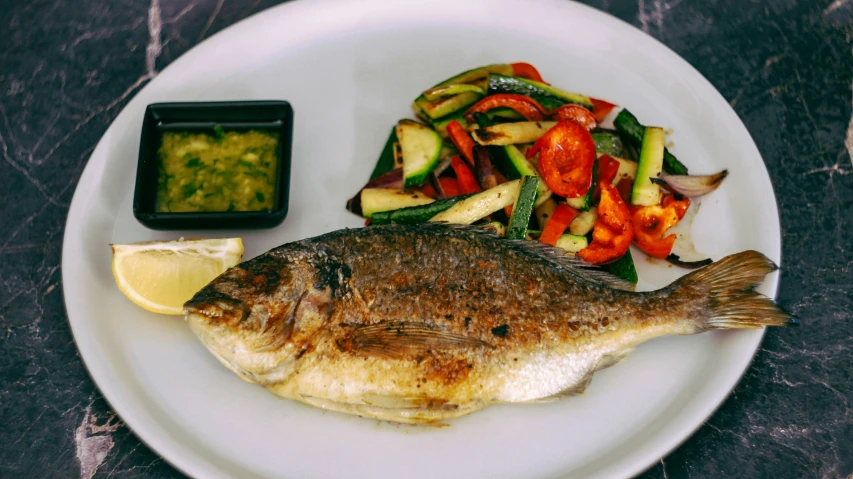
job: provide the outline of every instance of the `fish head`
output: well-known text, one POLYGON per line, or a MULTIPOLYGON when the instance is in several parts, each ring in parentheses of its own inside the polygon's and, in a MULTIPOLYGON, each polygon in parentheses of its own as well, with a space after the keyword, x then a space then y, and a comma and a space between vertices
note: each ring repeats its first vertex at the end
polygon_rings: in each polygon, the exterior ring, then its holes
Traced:
POLYGON ((265 385, 281 382, 292 374, 296 360, 314 347, 315 337, 332 312, 332 298, 336 285, 323 280, 327 275, 317 265, 317 261, 305 261, 305 254, 273 254, 276 250, 231 268, 206 286, 184 305, 185 318, 192 330, 217 359, 245 380, 265 385))

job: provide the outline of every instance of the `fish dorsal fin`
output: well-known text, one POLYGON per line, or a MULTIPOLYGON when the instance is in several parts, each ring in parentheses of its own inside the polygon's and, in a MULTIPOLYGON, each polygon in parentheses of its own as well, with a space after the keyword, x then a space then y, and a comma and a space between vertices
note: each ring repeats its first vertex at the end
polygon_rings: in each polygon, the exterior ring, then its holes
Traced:
POLYGON ((337 341, 338 348, 343 351, 349 351, 368 356, 376 356, 391 359, 406 359, 413 358, 431 351, 452 350, 471 348, 491 347, 489 343, 473 337, 448 332, 426 324, 411 322, 380 322, 375 324, 354 326, 345 336, 337 341))
POLYGON ((464 225, 447 225, 453 228, 462 229, 485 237, 489 237, 509 244, 514 248, 525 251, 548 261, 560 267, 577 278, 619 290, 634 291, 635 285, 605 271, 599 267, 583 260, 579 257, 568 254, 562 249, 536 241, 524 240, 509 240, 481 228, 464 225))
MULTIPOLYGON (((565 250, 536 241, 524 240, 509 240, 502 236, 497 235, 481 227, 466 225, 461 225, 441 223, 426 223, 417 226, 426 230, 432 230, 436 233, 455 234, 471 234, 490 239, 503 243, 514 249, 523 251, 536 256, 552 263, 580 280, 616 289, 628 291, 634 291, 635 285, 605 271, 599 267, 583 260, 576 256, 567 254, 565 250)), ((371 226, 371 228, 394 228, 394 224, 383 226, 371 226)))
POLYGON ((630 291, 634 291, 635 285, 607 272, 595 265, 585 261, 579 257, 567 254, 564 250, 537 241, 519 240, 505 240, 513 242, 514 246, 534 254, 559 266, 569 273, 581 279, 615 289, 630 291))

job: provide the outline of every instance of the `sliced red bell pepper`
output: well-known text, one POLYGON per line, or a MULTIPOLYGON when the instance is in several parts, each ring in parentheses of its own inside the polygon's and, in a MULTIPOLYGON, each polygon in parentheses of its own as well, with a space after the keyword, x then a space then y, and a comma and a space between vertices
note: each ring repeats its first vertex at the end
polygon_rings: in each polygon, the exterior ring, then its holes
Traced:
POLYGON ((675 200, 670 194, 663 198, 662 205, 649 206, 638 208, 633 212, 632 219, 634 227, 634 239, 637 246, 647 254, 653 257, 664 259, 669 255, 676 240, 676 234, 665 235, 667 230, 678 223, 684 216, 690 203, 689 199, 675 200))
POLYGON ((465 116, 470 122, 474 123, 473 113, 484 113, 496 108, 510 108, 523 116, 530 121, 540 121, 544 119, 546 111, 535 99, 527 96, 515 94, 494 94, 486 97, 473 105, 465 112, 465 116))
POLYGON ((571 121, 560 121, 540 138, 527 153, 528 159, 539 153, 538 165, 541 175, 549 188, 555 193, 566 198, 576 198, 587 194, 592 182, 592 172, 595 159, 595 144, 589 132, 577 122, 571 121))
MULTIPOLYGON (((447 177, 440 177, 438 180, 447 197, 454 197, 462 194, 459 183, 456 179, 447 177)), ((436 192, 430 184, 426 184, 421 190, 425 195, 434 198, 437 196, 436 192)))
POLYGON ((448 135, 453 143, 463 156, 470 166, 474 166, 473 147, 476 145, 474 141, 462 125, 457 120, 453 120, 448 123, 446 128, 448 135))
POLYGON ((593 109, 592 114, 596 121, 600 123, 615 107, 616 105, 603 100, 599 100, 594 98, 590 98, 593 105, 593 109))
POLYGON ((662 206, 665 208, 672 206, 675 210, 679 220, 683 219, 690 205, 690 201, 688 197, 683 197, 680 199, 676 199, 674 194, 668 194, 664 196, 662 202, 662 206))
POLYGON ((619 162, 608 155, 601 155, 598 159, 598 166, 596 182, 592 198, 592 203, 597 203, 600 197, 600 183, 603 182, 609 184, 614 180, 619 169, 619 162))
POLYGON ((532 65, 528 63, 520 62, 509 64, 512 68, 512 76, 525 78, 539 82, 544 83, 544 81, 541 76, 537 69, 532 65))
POLYGON ((565 231, 574 218, 580 213, 564 203, 560 203, 556 208, 547 222, 540 236, 539 241, 546 244, 555 245, 557 241, 565 231))
POLYGON ((574 121, 580 124, 588 130, 594 129, 597 125, 597 121, 591 112, 582 106, 571 104, 567 104, 559 107, 552 111, 551 114, 554 120, 559 121, 565 120, 574 121))
POLYGON ((593 240, 588 247, 578 252, 578 256, 587 261, 594 264, 605 264, 619 259, 628 249, 634 236, 634 230, 629 209, 614 186, 607 183, 600 183, 601 198, 598 208, 598 216, 593 232, 593 240))
POLYGON ((456 174, 460 189, 462 194, 467 194, 479 192, 481 190, 471 170, 466 163, 464 163, 458 156, 451 159, 451 167, 456 174))

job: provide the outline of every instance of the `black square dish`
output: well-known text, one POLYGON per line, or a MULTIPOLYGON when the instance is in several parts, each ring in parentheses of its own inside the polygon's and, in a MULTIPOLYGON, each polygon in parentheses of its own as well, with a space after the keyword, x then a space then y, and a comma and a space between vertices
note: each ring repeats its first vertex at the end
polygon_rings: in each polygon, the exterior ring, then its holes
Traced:
MULTIPOLYGON (((143 225, 156 230, 199 229, 270 228, 279 225, 287 215, 289 196, 293 110, 287 101, 239 101, 235 102, 200 102, 152 104, 147 107, 143 123, 133 204, 134 217, 143 225), (266 181, 274 180, 275 184, 271 207, 249 211, 193 211, 185 212, 163 211, 158 205, 158 189, 160 185, 160 149, 166 132, 185 132, 192 137, 215 138, 232 138, 240 135, 224 136, 231 132, 251 134, 255 132, 277 135, 277 145, 267 147, 266 154, 270 154, 269 148, 274 148, 277 162, 274 175, 268 175, 266 181)), ((219 187, 220 194, 236 194, 230 189, 222 193, 224 187, 219 187)), ((262 193, 256 192, 258 201, 267 201, 262 193)), ((166 175, 164 180, 167 185, 171 177, 166 175)), ((205 197, 218 194, 210 191, 205 197)))

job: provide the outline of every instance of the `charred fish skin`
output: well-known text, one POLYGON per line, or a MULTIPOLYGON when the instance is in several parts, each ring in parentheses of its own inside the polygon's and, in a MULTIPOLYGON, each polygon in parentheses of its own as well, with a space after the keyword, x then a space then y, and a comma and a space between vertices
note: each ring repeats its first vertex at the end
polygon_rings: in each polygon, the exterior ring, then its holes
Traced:
POLYGON ((752 290, 776 266, 759 253, 746 251, 695 272, 656 292, 633 293, 617 280, 550 247, 506 240, 471 228, 434 225, 392 225, 340 231, 282 246, 229 270, 196 295, 185 307, 187 321, 206 347, 229 368, 248 381, 258 383, 278 395, 328 409, 396 422, 428 423, 463 415, 495 403, 544 401, 581 392, 595 371, 615 363, 641 342, 665 334, 691 334, 710 329, 786 324, 791 317, 752 290))

